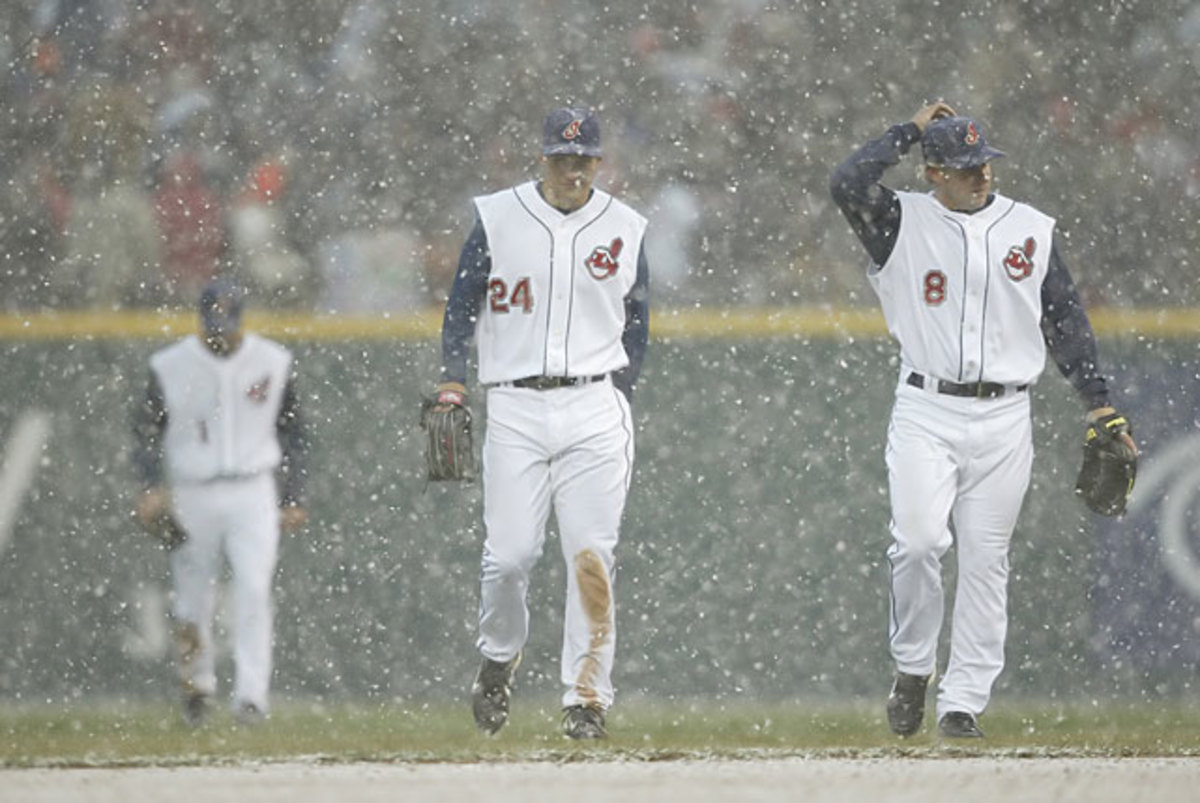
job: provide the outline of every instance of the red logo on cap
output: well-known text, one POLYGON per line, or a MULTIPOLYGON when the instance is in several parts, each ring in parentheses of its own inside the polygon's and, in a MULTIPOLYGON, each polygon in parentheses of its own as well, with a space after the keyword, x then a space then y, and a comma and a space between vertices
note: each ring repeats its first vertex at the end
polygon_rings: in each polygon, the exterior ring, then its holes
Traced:
POLYGON ((969 146, 974 146, 979 141, 979 135, 974 123, 973 122, 968 124, 966 132, 964 136, 964 143, 969 146))
POLYGON ((574 140, 579 134, 582 121, 578 119, 574 119, 562 132, 563 139, 570 141, 574 140))

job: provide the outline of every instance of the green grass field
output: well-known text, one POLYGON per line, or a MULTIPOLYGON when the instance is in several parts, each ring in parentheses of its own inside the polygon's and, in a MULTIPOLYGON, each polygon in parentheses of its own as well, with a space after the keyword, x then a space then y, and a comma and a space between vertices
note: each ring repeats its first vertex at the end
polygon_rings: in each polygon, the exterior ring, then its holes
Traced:
POLYGON ((280 703, 269 721, 252 728, 238 728, 228 713, 218 710, 200 730, 185 729, 175 708, 164 705, 82 705, 76 709, 0 705, 0 767, 165 766, 295 760, 323 763, 368 762, 638 761, 785 756, 860 757, 887 756, 926 758, 966 755, 1011 756, 1169 757, 1200 756, 1200 708, 1193 704, 1118 705, 998 704, 981 722, 989 737, 981 744, 940 743, 928 716, 924 733, 904 741, 889 734, 878 705, 792 702, 776 704, 627 702, 609 715, 610 739, 600 743, 572 744, 559 735, 557 706, 518 700, 511 723, 497 737, 486 737, 475 731, 468 709, 461 705, 280 703))

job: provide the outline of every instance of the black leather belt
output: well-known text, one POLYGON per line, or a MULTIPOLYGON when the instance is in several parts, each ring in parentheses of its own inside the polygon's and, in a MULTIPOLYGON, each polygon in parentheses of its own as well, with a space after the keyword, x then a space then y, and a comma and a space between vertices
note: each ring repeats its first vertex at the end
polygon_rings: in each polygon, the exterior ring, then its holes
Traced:
MULTIPOLYGON (((941 394, 964 397, 987 398, 994 398, 1003 396, 1009 392, 1024 392, 1029 388, 1028 384, 1013 386, 990 382, 956 383, 943 380, 936 380, 936 391, 941 394)), ((916 372, 910 372, 906 380, 907 384, 923 390, 926 386, 926 377, 916 372)))
POLYGON ((603 381, 608 378, 608 373, 589 376, 576 377, 558 376, 531 376, 507 382, 500 382, 497 386, 542 390, 584 385, 603 381))

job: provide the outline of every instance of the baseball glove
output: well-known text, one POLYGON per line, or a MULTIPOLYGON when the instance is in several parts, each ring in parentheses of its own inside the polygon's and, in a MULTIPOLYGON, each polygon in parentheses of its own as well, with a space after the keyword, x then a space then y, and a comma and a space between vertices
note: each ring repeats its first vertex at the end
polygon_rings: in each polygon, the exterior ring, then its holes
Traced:
POLYGON ((473 481, 476 475, 476 464, 473 446, 471 414, 467 407, 465 390, 453 383, 440 386, 436 397, 422 400, 421 425, 426 434, 426 450, 427 480, 432 481, 473 481))
POLYGON ((164 511, 149 525, 143 528, 168 551, 173 551, 183 544, 187 539, 187 533, 169 511, 164 511))
POLYGON ((1089 424, 1085 432, 1082 463, 1075 488, 1076 493, 1092 511, 1105 516, 1119 516, 1125 512, 1127 500, 1134 486, 1138 463, 1137 453, 1119 436, 1132 433, 1132 429, 1124 416, 1114 412, 1089 424))

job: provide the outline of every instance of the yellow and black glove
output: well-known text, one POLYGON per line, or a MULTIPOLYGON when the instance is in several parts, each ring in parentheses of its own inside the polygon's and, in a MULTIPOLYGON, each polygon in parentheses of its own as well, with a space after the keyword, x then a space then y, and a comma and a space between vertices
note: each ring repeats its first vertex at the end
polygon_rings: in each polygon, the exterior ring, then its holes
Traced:
POLYGON ((1137 471, 1138 455, 1123 435, 1132 437, 1132 429, 1126 418, 1118 413, 1114 412, 1097 418, 1086 427, 1083 448, 1083 458, 1075 489, 1076 493, 1092 511, 1105 516, 1119 516, 1125 512, 1127 501, 1133 489, 1137 471))

